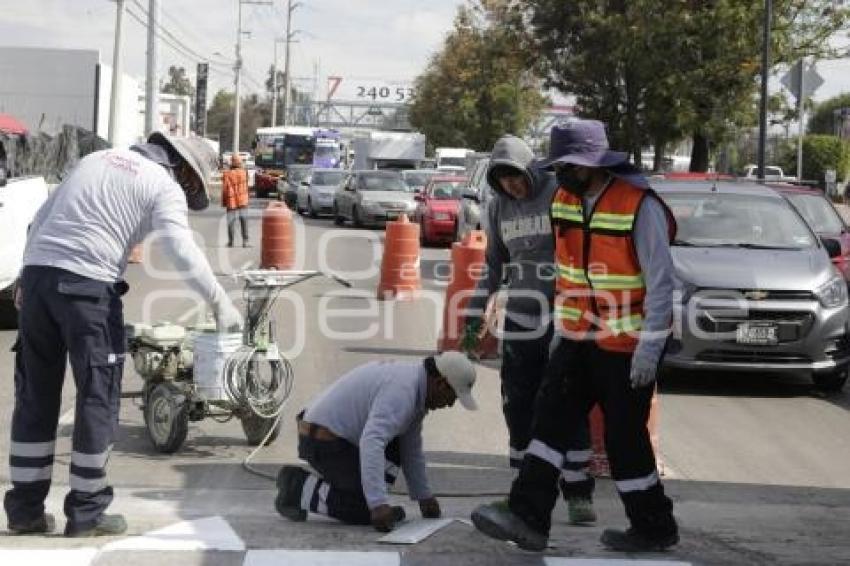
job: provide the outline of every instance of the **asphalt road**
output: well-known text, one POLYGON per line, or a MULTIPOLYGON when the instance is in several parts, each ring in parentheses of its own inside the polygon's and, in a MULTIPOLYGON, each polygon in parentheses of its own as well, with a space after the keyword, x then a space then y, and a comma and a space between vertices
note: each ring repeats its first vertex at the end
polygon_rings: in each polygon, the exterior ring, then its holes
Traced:
MULTIPOLYGON (((850 446, 850 392, 827 398, 816 395, 806 379, 761 375, 674 374, 665 377, 661 392, 660 449, 668 490, 674 498, 683 527, 682 550, 667 556, 702 563, 831 563, 850 554, 850 446)), ((258 467, 271 473, 282 463, 296 461, 294 415, 310 399, 347 370, 367 361, 388 358, 416 360, 434 351, 441 318, 444 265, 449 256, 447 247, 422 250, 423 296, 415 301, 374 302, 383 231, 370 229, 334 228, 329 219, 296 219, 300 267, 329 269, 351 279, 355 286, 347 291, 329 281, 314 279, 277 303, 276 314, 279 343, 294 354, 295 387, 287 408, 281 437, 257 456, 258 467), (321 314, 329 309, 337 316, 329 319, 321 314)), ((286 548, 375 549, 373 532, 314 522, 296 526, 278 520, 271 507, 272 483, 244 471, 240 463, 250 451, 237 421, 192 423, 184 449, 172 456, 156 455, 146 438, 141 411, 132 400, 124 400, 121 415, 121 433, 109 465, 109 479, 119 489, 114 508, 127 513, 135 535, 184 519, 210 515, 226 516, 249 548, 286 548)), ((483 409, 473 414, 457 407, 428 416, 424 428, 433 488, 445 498, 446 511, 462 518, 477 503, 507 492, 511 477, 505 458, 507 439, 500 408, 498 371, 481 366, 476 394, 483 409)), ((126 276, 132 288, 125 301, 126 322, 187 321, 198 315, 197 304, 154 245, 141 265, 131 265, 126 276)), ((259 218, 250 222, 254 247, 227 249, 222 210, 215 208, 192 216, 192 223, 210 261, 227 288, 239 296, 238 283, 226 275, 259 261, 259 218)), ((413 552, 433 553, 438 563, 457 563, 445 551, 459 553, 465 563, 489 563, 507 550, 457 523, 413 552)), ((559 506, 553 538, 557 554, 569 556, 607 556, 596 543, 601 528, 564 530, 564 512, 559 506)), ((61 516, 61 496, 66 488, 74 390, 69 374, 63 397, 63 414, 51 506, 61 516)), ((12 407, 12 331, 0 331, 0 427, 7 432, 12 407)), ((610 482, 600 482, 598 504, 605 525, 623 525, 624 517, 610 482)), ((69 548, 67 541, 60 539, 29 539, 26 547, 69 548)), ((129 363, 124 376, 124 391, 140 389, 140 381, 129 363)), ((22 546, 16 539, 0 538, 0 549, 22 546)), ((0 434, 0 459, 6 460, 8 437, 0 434)), ((8 469, 0 465, 0 484, 8 484, 8 469)), ((187 563, 219 564, 208 556, 187 563)), ((510 564, 527 555, 512 550, 510 564)))

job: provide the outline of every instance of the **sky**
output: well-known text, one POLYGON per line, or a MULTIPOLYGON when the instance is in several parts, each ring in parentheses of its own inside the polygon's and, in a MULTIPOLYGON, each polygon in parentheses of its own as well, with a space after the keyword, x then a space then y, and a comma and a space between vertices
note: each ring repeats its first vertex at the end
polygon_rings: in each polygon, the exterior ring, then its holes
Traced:
MULTIPOLYGON (((328 75, 344 77, 341 93, 351 94, 357 84, 407 84, 424 69, 430 56, 439 49, 462 0, 292 0, 298 5, 293 14, 293 27, 296 31, 291 56, 294 75, 299 89, 325 96, 328 75)), ((99 50, 102 63, 111 64, 115 21, 115 3, 111 0, 0 0, 0 45, 88 49, 99 50)), ((169 33, 197 54, 214 62, 211 67, 209 98, 220 88, 231 90, 233 86, 232 64, 236 39, 237 0, 161 0, 163 25, 169 33)), ((243 38, 244 92, 260 92, 273 59, 275 39, 284 36, 286 0, 273 0, 273 5, 243 5, 243 29, 251 33, 243 38)), ((146 33, 143 26, 128 14, 124 26, 124 72, 141 79, 145 72, 146 33)), ((814 95, 816 102, 850 90, 850 59, 819 62, 818 69, 826 82, 814 95)), ((193 80, 198 56, 186 55, 161 42, 160 49, 159 77, 165 77, 169 65, 185 66, 193 80)), ((130 11, 140 17, 147 8, 149 0, 124 0, 130 11)), ((278 51, 280 68, 284 63, 282 43, 278 51)), ((771 83, 771 91, 780 88, 777 76, 771 83)))
MULTIPOLYGON (((423 70, 431 54, 439 49, 462 0, 297 0, 298 5, 293 12, 292 29, 296 31, 291 52, 292 74, 301 90, 312 91, 317 69, 319 95, 324 96, 327 76, 341 76, 349 88, 356 81, 401 84, 408 83, 423 70)), ((116 9, 113 0, 0 0, 0 46, 99 49, 101 62, 111 65, 112 59, 116 9)), ((237 23, 237 0, 160 0, 163 25, 169 33, 199 55, 212 60, 210 96, 219 88, 232 89, 237 23)), ((243 29, 251 34, 243 36, 244 92, 260 92, 274 57, 275 39, 285 36, 286 0, 273 0, 273 6, 245 4, 242 8, 243 29)), ((146 29, 128 13, 124 21, 124 73, 140 78, 145 75, 146 29)), ((160 42, 159 77, 166 77, 168 65, 185 66, 193 79, 198 57, 181 53, 160 42)), ((128 10, 143 17, 150 0, 125 0, 128 10)), ((284 66, 283 43, 278 46, 279 67, 284 66)))

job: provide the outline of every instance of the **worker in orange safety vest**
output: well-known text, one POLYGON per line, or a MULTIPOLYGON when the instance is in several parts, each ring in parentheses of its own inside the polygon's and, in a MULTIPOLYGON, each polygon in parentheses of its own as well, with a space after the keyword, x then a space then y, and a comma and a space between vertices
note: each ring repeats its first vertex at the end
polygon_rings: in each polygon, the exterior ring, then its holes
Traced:
POLYGON ((228 238, 227 247, 233 247, 235 226, 237 219, 240 224, 243 242, 243 247, 249 247, 249 240, 245 210, 249 204, 248 172, 242 168, 242 162, 240 156, 234 153, 231 158, 230 170, 224 171, 222 177, 222 205, 226 209, 228 238))

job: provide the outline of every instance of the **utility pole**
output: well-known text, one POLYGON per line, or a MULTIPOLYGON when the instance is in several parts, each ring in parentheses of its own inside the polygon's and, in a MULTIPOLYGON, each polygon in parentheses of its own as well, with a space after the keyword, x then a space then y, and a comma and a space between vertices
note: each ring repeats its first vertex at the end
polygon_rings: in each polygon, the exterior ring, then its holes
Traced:
POLYGON ((758 179, 763 182, 765 178, 765 156, 767 136, 767 118, 768 86, 770 59, 772 12, 772 0, 764 0, 763 44, 762 48, 761 75, 761 92, 759 126, 758 159, 758 179))
POLYGON ((157 129, 156 117, 159 110, 159 91, 157 75, 158 63, 158 46, 156 36, 156 29, 159 18, 159 0, 149 0, 148 19, 147 54, 146 91, 145 98, 146 102, 145 115, 145 135, 148 135, 157 129))
POLYGON ((277 125, 277 105, 278 91, 279 87, 277 82, 278 64, 277 66, 278 58, 277 47, 279 43, 286 41, 277 37, 274 41, 274 49, 272 71, 272 102, 271 125, 273 127, 277 125))
POLYGON ((235 100, 233 143, 233 153, 237 154, 239 150, 240 119, 241 101, 241 69, 243 61, 241 55, 241 45, 243 32, 242 27, 242 4, 263 5, 273 5, 273 1, 241 0, 237 0, 238 8, 237 39, 236 47, 235 78, 234 82, 235 100))
POLYGON ((108 131, 108 139, 113 148, 116 144, 119 130, 120 100, 122 85, 122 47, 123 43, 122 32, 122 28, 124 9, 124 0, 116 0, 116 19, 112 71, 110 106, 110 113, 108 131))
POLYGON ((286 126, 289 122, 289 100, 291 84, 290 75, 290 63, 291 41, 294 34, 291 30, 292 13, 300 4, 297 2, 293 3, 292 0, 287 0, 286 38, 285 59, 285 67, 284 72, 285 76, 285 80, 282 109, 283 113, 283 125, 286 126))

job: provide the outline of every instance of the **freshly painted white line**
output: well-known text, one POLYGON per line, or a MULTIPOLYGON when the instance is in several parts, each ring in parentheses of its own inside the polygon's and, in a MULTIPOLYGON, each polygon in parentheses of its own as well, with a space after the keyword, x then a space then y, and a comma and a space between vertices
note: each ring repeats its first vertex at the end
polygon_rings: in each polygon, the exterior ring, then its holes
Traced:
POLYGON ((439 530, 455 521, 451 518, 443 519, 424 519, 412 520, 404 523, 398 528, 377 540, 378 543, 401 544, 416 544, 427 538, 439 530))
POLYGON ((64 566, 90 566, 98 552, 96 548, 77 548, 79 549, 55 550, 28 550, 24 549, 0 550, 0 564, 12 566, 22 565, 31 566, 55 566, 60 564, 64 566))
POLYGON ((691 566, 690 562, 656 560, 640 560, 618 559, 594 558, 583 559, 581 558, 569 558, 543 557, 544 566, 691 566))
POLYGON ((400 554, 392 552, 353 552, 319 551, 277 550, 252 550, 247 553, 243 566, 396 566, 401 566, 400 554))
POLYGON ((235 532, 226 520, 219 516, 180 522, 164 528, 151 531, 142 536, 126 538, 106 545, 103 550, 107 552, 118 550, 201 550, 242 551, 246 548, 244 542, 235 532))

